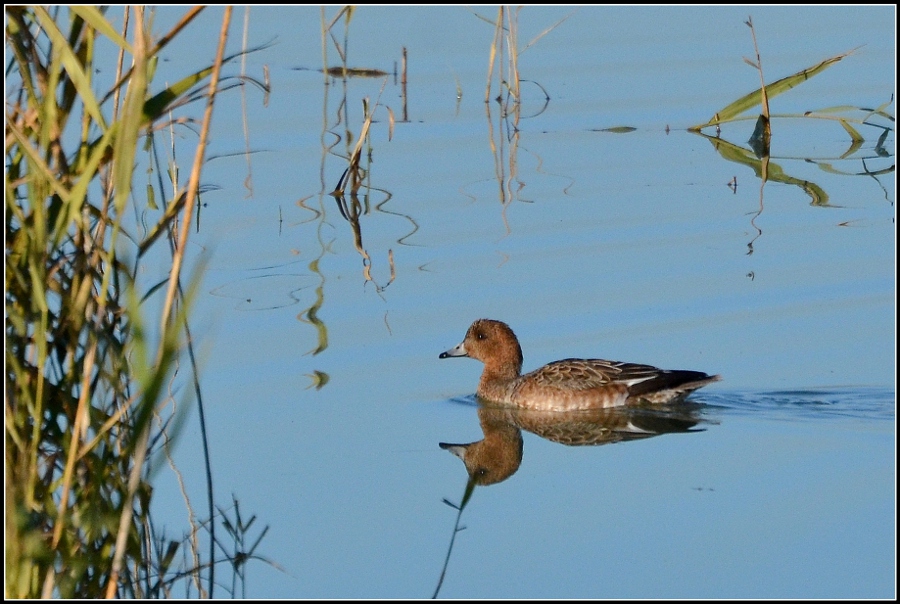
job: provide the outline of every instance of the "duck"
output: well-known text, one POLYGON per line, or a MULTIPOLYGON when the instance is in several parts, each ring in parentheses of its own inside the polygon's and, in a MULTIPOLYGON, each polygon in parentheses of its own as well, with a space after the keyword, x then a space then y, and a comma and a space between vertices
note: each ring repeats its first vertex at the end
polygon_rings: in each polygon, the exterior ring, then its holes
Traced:
POLYGON ((722 379, 720 375, 711 375, 700 371, 684 370, 666 370, 644 364, 596 359, 568 358, 552 362, 522 376, 523 354, 518 339, 511 328, 504 322, 490 319, 478 319, 471 324, 462 342, 453 348, 440 353, 439 358, 469 357, 481 361, 485 365, 475 394, 490 404, 543 411, 572 411, 608 408, 639 404, 672 404, 680 402, 697 389, 722 379))

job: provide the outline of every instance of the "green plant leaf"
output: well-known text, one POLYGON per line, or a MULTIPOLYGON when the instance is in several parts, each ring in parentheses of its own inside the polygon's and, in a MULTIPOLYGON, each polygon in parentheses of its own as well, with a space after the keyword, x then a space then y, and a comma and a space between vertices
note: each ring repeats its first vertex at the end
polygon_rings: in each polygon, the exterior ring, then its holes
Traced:
MULTIPOLYGON (((214 66, 208 66, 182 79, 150 98, 145 102, 143 110, 145 123, 154 121, 170 110, 170 104, 176 101, 184 101, 183 96, 212 73, 214 66)), ((268 48, 269 44, 259 46, 232 54, 223 59, 223 63, 227 63, 240 56, 268 48)), ((242 78, 245 80, 254 83, 267 90, 266 86, 251 78, 242 78)), ((150 63, 149 70, 155 65, 155 56, 150 63)))
POLYGON ((142 20, 138 19, 135 31, 135 46, 134 65, 126 92, 114 146, 113 180, 115 184, 115 208, 120 215, 131 190, 132 176, 139 132, 143 124, 143 110, 147 87, 147 60, 144 52, 146 48, 145 32, 142 26, 142 20))
POLYGON ((113 127, 106 130, 98 143, 90 147, 90 151, 87 162, 82 166, 80 175, 73 187, 66 197, 61 197, 65 206, 65 211, 60 213, 60 217, 54 226, 53 237, 54 246, 58 244, 67 230, 69 224, 79 219, 81 210, 87 195, 87 191, 105 158, 117 130, 118 124, 113 124, 113 127))
POLYGON ((91 86, 91 80, 82 68, 82 64, 76 55, 74 49, 69 45, 67 40, 45 9, 39 6, 33 6, 34 13, 41 26, 45 31, 52 44, 54 51, 59 52, 62 63, 84 106, 85 110, 102 130, 106 131, 106 124, 91 86))
POLYGON ((130 54, 133 52, 130 44, 123 38, 103 15, 103 14, 96 6, 88 5, 70 5, 68 8, 96 30, 111 40, 118 46, 130 54))
MULTIPOLYGON (((829 58, 813 66, 787 77, 778 80, 766 86, 766 91, 769 99, 770 99, 797 86, 853 53, 855 49, 845 53, 829 58)), ((761 89, 757 89, 733 102, 720 110, 706 123, 689 128, 689 130, 699 130, 705 127, 729 121, 740 115, 761 103, 761 89)))
POLYGON ((144 123, 149 123, 154 121, 167 112, 170 104, 181 97, 198 83, 212 73, 213 68, 210 66, 186 77, 147 100, 143 106, 143 115, 144 123))
POLYGON ((18 142, 21 150, 29 160, 31 167, 37 171, 41 179, 50 185, 53 190, 66 203, 70 198, 70 193, 58 180, 55 174, 45 162, 43 158, 33 146, 31 142, 11 121, 7 121, 6 127, 9 134, 10 132, 18 142))

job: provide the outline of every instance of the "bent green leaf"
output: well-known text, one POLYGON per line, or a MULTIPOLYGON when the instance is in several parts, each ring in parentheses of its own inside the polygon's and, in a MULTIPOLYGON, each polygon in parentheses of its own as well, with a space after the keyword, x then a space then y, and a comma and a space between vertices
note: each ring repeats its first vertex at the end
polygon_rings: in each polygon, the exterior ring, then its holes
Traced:
MULTIPOLYGON (((856 49, 827 59, 813 66, 765 86, 767 94, 770 99, 797 86, 853 53, 856 49)), ((695 131, 713 125, 729 121, 742 114, 761 103, 761 88, 747 94, 718 111, 708 122, 688 128, 695 131)))

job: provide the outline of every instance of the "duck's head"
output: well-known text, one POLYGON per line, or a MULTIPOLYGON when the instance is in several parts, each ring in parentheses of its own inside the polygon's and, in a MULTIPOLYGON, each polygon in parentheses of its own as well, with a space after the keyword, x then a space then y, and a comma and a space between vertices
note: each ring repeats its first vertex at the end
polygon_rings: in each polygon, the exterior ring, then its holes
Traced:
POLYGON ((486 372, 501 375, 505 377, 516 377, 520 374, 523 361, 522 351, 516 336, 508 325, 500 321, 485 319, 477 319, 469 328, 463 341, 458 345, 440 354, 438 358, 461 357, 469 357, 484 362, 486 372))

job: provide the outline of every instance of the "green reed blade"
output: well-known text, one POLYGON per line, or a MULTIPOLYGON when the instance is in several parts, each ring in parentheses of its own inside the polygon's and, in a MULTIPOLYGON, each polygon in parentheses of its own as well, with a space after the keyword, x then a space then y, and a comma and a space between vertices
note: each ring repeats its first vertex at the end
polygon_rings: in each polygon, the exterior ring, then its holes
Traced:
POLYGON ((92 90, 90 77, 82 68, 82 64, 75 52, 50 15, 41 6, 34 6, 34 13, 39 23, 46 33, 51 42, 54 53, 58 53, 67 75, 78 93, 79 99, 84 105, 85 110, 102 130, 106 130, 106 123, 100 110, 100 106, 92 90))
MULTIPOLYGON (((832 57, 792 75, 781 79, 766 86, 767 95, 770 99, 797 86, 853 53, 855 49, 845 53, 832 57)), ((698 130, 711 125, 723 123, 731 120, 761 103, 761 88, 747 94, 718 111, 707 123, 691 127, 690 130, 698 130)))
POLYGON ((112 41, 118 46, 130 54, 133 52, 131 46, 116 30, 107 19, 103 16, 103 12, 95 6, 85 5, 70 5, 69 10, 76 14, 97 31, 112 41))

